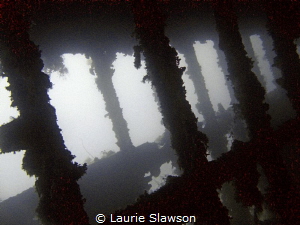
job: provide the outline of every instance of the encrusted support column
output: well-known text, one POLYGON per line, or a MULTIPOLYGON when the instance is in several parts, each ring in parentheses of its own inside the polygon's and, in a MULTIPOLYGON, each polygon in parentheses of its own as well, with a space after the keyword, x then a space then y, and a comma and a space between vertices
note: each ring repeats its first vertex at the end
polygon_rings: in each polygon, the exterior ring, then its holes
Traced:
POLYGON ((238 26, 237 17, 235 14, 231 3, 225 3, 219 2, 214 4, 214 10, 217 30, 219 34, 219 48, 224 51, 226 57, 229 73, 228 77, 232 82, 236 99, 238 100, 237 109, 245 119, 248 127, 250 137, 254 137, 269 129, 270 125, 270 116, 267 114, 268 106, 264 101, 265 91, 254 73, 251 71, 253 62, 247 56, 247 52, 245 51, 241 36, 238 26))
MULTIPOLYGON (((287 95, 291 102, 293 107, 296 112, 296 120, 299 121, 300 107, 300 61, 295 40, 300 37, 299 16, 299 2, 290 2, 289 4, 281 3, 276 3, 269 1, 264 5, 266 10, 268 18, 267 28, 269 33, 273 40, 273 48, 276 55, 274 59, 274 66, 281 70, 282 77, 276 80, 278 84, 287 91, 287 95)), ((267 195, 267 201, 275 212, 281 223, 290 224, 295 224, 300 216, 300 196, 298 191, 300 187, 299 172, 299 155, 300 151, 299 146, 299 128, 296 130, 290 130, 286 133, 296 135, 297 139, 292 141, 283 149, 275 155, 273 152, 268 155, 274 163, 271 165, 262 160, 261 164, 270 182, 267 195), (273 165, 277 165, 275 169, 273 165)))
POLYGON ((197 57, 194 49, 192 43, 189 47, 185 47, 183 51, 182 52, 184 55, 188 66, 188 70, 187 73, 189 74, 189 78, 192 80, 195 87, 195 91, 197 95, 199 103, 197 105, 198 112, 202 114, 206 122, 209 123, 215 120, 216 119, 215 114, 212 103, 211 103, 207 88, 206 87, 205 80, 203 75, 201 71, 201 68, 197 60, 197 57))
POLYGON ((169 45, 169 39, 165 36, 164 31, 166 15, 158 1, 136 1, 133 7, 136 26, 136 35, 145 58, 147 71, 147 76, 156 90, 159 99, 165 127, 170 131, 172 146, 177 153, 180 167, 185 170, 180 180, 186 179, 187 189, 179 192, 181 194, 175 194, 177 188, 175 188, 179 183, 167 187, 162 188, 160 192, 149 198, 149 202, 140 208, 141 213, 149 212, 154 207, 161 212, 181 214, 185 212, 193 212, 203 223, 210 224, 219 224, 217 223, 229 224, 228 212, 221 203, 216 190, 216 186, 213 179, 208 178, 208 174, 203 172, 208 168, 208 163, 206 157, 207 137, 197 129, 197 120, 191 109, 190 105, 186 99, 186 91, 183 85, 182 75, 185 68, 178 68, 179 60, 176 50, 169 45), (182 202, 172 209, 167 209, 165 205, 168 201, 172 206, 176 202, 182 202), (171 193, 174 192, 174 197, 167 194, 165 201, 158 197, 163 193, 171 193), (203 214, 208 210, 214 210, 213 215, 203 214), (205 204, 201 199, 205 199, 205 204), (191 200, 194 198, 198 200, 191 200))
POLYGON ((135 9, 136 35, 145 57, 147 71, 149 78, 156 90, 159 100, 163 117, 163 121, 165 126, 171 133, 172 146, 177 152, 179 159, 179 165, 187 172, 193 171, 197 165, 203 166, 207 163, 206 152, 207 139, 205 135, 197 130, 197 120, 191 109, 190 105, 186 99, 186 91, 183 85, 182 75, 185 68, 179 68, 179 59, 176 50, 169 45, 169 40, 164 34, 164 27, 165 15, 158 6, 156 2, 151 3, 137 3, 135 9))
POLYGON ((97 76, 96 83, 103 96, 106 106, 106 110, 108 113, 108 117, 111 119, 114 133, 115 133, 117 141, 117 145, 119 146, 121 151, 123 150, 125 151, 134 148, 129 133, 128 124, 124 118, 116 92, 112 81, 112 77, 114 73, 114 69, 111 68, 113 62, 116 58, 116 52, 108 52, 104 51, 104 52, 99 51, 92 54, 93 65, 95 69, 97 76))
POLYGON ((294 2, 296 3, 285 4, 275 4, 274 3, 266 4, 268 16, 268 22, 267 26, 269 33, 273 40, 273 45, 276 56, 274 59, 274 66, 281 70, 282 78, 277 79, 277 83, 282 87, 287 90, 287 95, 292 103, 293 106, 299 117, 300 109, 300 78, 299 74, 300 68, 300 61, 299 56, 297 53, 297 46, 295 40, 300 37, 300 29, 299 24, 296 23, 299 21, 298 9, 299 11, 299 3, 294 2))
POLYGON ((188 68, 187 72, 195 87, 195 91, 197 95, 199 103, 197 104, 197 108, 199 112, 203 115, 205 122, 205 126, 204 130, 208 137, 209 141, 210 153, 213 159, 218 158, 222 153, 227 152, 227 147, 226 149, 227 142, 224 131, 219 127, 213 106, 210 99, 206 86, 204 77, 201 71, 201 68, 197 60, 197 57, 194 50, 193 45, 189 45, 182 49, 182 53, 184 54, 188 68))
MULTIPOLYGON (((267 114, 268 106, 264 101, 265 90, 264 89, 258 80, 256 75, 251 71, 253 64, 252 60, 247 57, 247 53, 243 44, 241 35, 239 31, 238 22, 235 10, 235 3, 223 2, 221 1, 213 3, 214 12, 216 21, 216 27, 219 34, 219 48, 224 51, 227 62, 229 75, 228 78, 232 81, 235 96, 239 103, 235 105, 236 109, 245 120, 248 128, 250 138, 265 137, 270 130, 270 116, 267 114)), ((259 176, 259 174, 256 169, 256 165, 257 155, 255 154, 244 165, 249 173, 242 173, 235 177, 236 193, 245 206, 250 206, 254 205, 257 209, 261 209, 262 197, 257 187, 259 176)), ((235 141, 232 148, 233 149, 241 143, 235 141)))
POLYGON ((77 180, 85 173, 86 165, 81 166, 71 161, 75 158, 66 148, 64 141, 57 123, 57 119, 54 108, 49 103, 50 100, 47 92, 51 85, 48 75, 42 72, 43 64, 40 51, 36 45, 30 41, 28 33, 29 23, 11 6, 12 8, 7 9, 0 22, 4 27, 4 33, 0 34, 1 47, 1 62, 4 74, 8 79, 10 85, 7 89, 11 91, 12 101, 12 106, 16 106, 20 112, 20 117, 12 122, 5 125, 0 128, 0 147, 2 153, 14 151, 26 150, 23 162, 23 168, 29 176, 36 176, 36 188, 40 201, 37 209, 38 215, 43 224, 75 224, 85 225, 90 223, 83 207, 84 203, 77 180))

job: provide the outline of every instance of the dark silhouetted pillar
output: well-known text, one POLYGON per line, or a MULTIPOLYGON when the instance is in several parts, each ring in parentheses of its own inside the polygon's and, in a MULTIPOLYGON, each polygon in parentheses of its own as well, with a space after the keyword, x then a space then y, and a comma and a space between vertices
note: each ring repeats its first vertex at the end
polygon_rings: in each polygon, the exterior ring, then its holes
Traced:
POLYGON ((128 126, 126 121, 123 116, 122 109, 119 102, 115 89, 113 85, 112 78, 114 71, 111 67, 113 62, 116 58, 116 52, 103 52, 99 51, 99 53, 94 53, 92 56, 93 64, 95 68, 95 71, 97 75, 96 83, 103 96, 106 106, 106 110, 108 113, 108 117, 111 119, 114 133, 115 133, 117 141, 117 145, 119 146, 121 151, 131 149, 134 147, 130 138, 128 126))
POLYGON ((40 199, 39 204, 37 209, 38 215, 43 224, 76 224, 85 225, 89 224, 87 215, 83 208, 84 200, 82 197, 77 180, 85 173, 86 165, 81 166, 71 161, 76 158, 67 150, 60 130, 57 124, 57 119, 54 107, 49 104, 50 99, 47 92, 51 85, 48 75, 42 72, 43 64, 41 57, 41 53, 36 45, 30 41, 28 33, 29 23, 23 19, 12 3, 10 9, 6 10, 1 21, 5 32, 0 34, 1 48, 1 62, 5 75, 8 79, 12 100, 12 106, 16 106, 20 112, 20 117, 12 123, 5 126, 1 127, 0 132, 0 147, 2 152, 9 152, 19 150, 26 150, 22 166, 29 176, 36 176, 36 189, 40 199))
POLYGON ((216 24, 217 30, 219 34, 219 48, 224 51, 227 62, 229 75, 228 76, 232 83, 236 99, 239 101, 236 108, 244 118, 248 127, 250 137, 254 137, 269 129, 270 125, 270 116, 266 113, 268 109, 268 105, 264 101, 265 91, 258 80, 256 75, 251 71, 252 67, 252 63, 251 59, 247 57, 247 52, 245 51, 238 25, 237 18, 230 3, 219 3, 214 4, 216 24))

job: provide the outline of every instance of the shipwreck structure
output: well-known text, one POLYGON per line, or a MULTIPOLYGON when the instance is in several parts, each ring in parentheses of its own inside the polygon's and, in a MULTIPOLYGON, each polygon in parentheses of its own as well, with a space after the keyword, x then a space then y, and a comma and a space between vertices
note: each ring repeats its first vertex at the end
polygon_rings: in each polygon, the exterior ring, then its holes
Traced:
MULTIPOLYGON (((2 76, 8 78, 12 99, 12 105, 18 108, 20 117, 0 127, 0 148, 2 153, 26 150, 22 168, 31 176, 36 176, 36 188, 39 198, 37 213, 42 224, 95 224, 94 215, 84 209, 85 200, 76 181, 85 174, 86 166, 71 162, 74 157, 66 147, 58 126, 55 110, 49 103, 47 91, 51 86, 49 75, 41 71, 64 71, 61 55, 65 53, 81 53, 93 59, 92 70, 97 76, 97 85, 103 95, 108 113, 124 162, 135 163, 132 159, 137 151, 130 139, 127 126, 112 81, 113 71, 110 67, 118 52, 135 55, 135 67, 140 68, 142 55, 146 64, 147 74, 143 79, 150 81, 157 95, 164 124, 170 135, 170 144, 178 157, 178 165, 182 172, 181 176, 167 178, 167 184, 152 194, 143 194, 134 203, 113 213, 120 216, 137 215, 148 217, 152 213, 167 215, 196 216, 196 224, 296 224, 300 217, 299 122, 300 98, 300 62, 295 41, 299 38, 299 3, 295 1, 288 2, 266 1, 166 1, 162 0, 102 1, 33 1, 1 2, 1 16, 0 51, 2 76), (225 73, 232 100, 232 108, 228 111, 220 106, 218 112, 214 111, 193 47, 194 41, 213 40, 219 56, 219 64, 225 73), (268 60, 273 64, 276 88, 273 96, 266 93, 264 80, 258 67, 254 62, 249 36, 254 34, 259 35, 263 43, 268 60), (195 86, 198 99, 197 109, 204 117, 205 126, 199 125, 186 96, 182 75, 186 69, 195 86), (288 116, 282 121, 275 112, 284 102, 288 116), (184 55, 189 68, 179 67, 178 51, 184 55), (229 152, 227 146, 227 133, 232 133, 234 138, 229 152), (259 184, 262 179, 267 188, 261 189, 259 184), (270 211, 268 218, 262 216, 266 210, 270 211), (208 161, 207 154, 211 155, 214 160, 208 161), (245 129, 245 134, 241 134, 240 129, 245 129)), ((152 160, 161 164, 172 157, 165 154, 163 159, 158 157, 152 160)))

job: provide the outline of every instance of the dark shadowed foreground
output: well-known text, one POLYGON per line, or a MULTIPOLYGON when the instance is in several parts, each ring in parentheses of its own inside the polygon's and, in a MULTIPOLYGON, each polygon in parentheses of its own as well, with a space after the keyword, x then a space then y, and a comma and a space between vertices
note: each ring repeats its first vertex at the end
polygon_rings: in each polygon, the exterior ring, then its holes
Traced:
POLYGON ((38 195, 38 203, 33 203, 37 198, 32 190, 3 202, 1 207, 4 224, 24 224, 35 216, 32 208, 36 207, 37 217, 44 225, 85 225, 93 223, 95 214, 114 212, 115 216, 125 217, 137 214, 146 217, 153 213, 168 216, 195 216, 197 224, 213 225, 246 224, 297 224, 300 217, 299 130, 300 92, 300 62, 296 42, 300 35, 299 19, 299 2, 257 1, 181 1, 143 0, 121 1, 52 1, 6 2, 2 4, 0 22, 1 76, 7 77, 13 105, 19 109, 20 117, 0 127, 0 143, 1 153, 9 153, 26 149, 22 167, 28 175, 36 177, 35 189, 38 195), (81 53, 93 60, 91 70, 97 77, 97 85, 104 98, 108 115, 112 122, 120 152, 94 164, 87 170, 87 166, 73 162, 74 157, 66 147, 58 125, 55 109, 49 103, 48 89, 52 87, 47 72, 56 71, 64 73, 65 69, 60 56, 65 53, 81 53), (142 80, 151 84, 158 101, 163 123, 170 136, 170 142, 164 139, 165 148, 159 149, 156 144, 145 144, 138 147, 133 146, 112 81, 113 71, 110 67, 116 56, 116 52, 135 55, 135 68, 141 67, 141 60, 145 61, 147 73, 142 80), (213 110, 204 78, 193 48, 195 41, 203 42, 213 40, 219 58, 218 62, 227 80, 226 84, 231 96, 231 108, 225 109, 220 103, 218 111, 213 110), (169 177, 165 185, 152 194, 143 193, 148 187, 149 178, 144 178, 144 173, 158 174, 159 165, 173 159, 175 152, 178 158, 178 167, 183 173, 178 177, 169 177), (254 63, 256 59, 249 39, 251 35, 258 35, 265 49, 265 56, 272 67, 275 89, 268 94, 261 70, 254 63), (203 115, 204 121, 199 124, 186 97, 186 90, 181 76, 186 70, 194 84, 198 99, 197 110, 203 115), (23 198, 26 208, 11 216, 7 214, 10 208, 19 206, 23 198), (181 67, 177 50, 185 55, 188 68, 181 67), (7 221, 21 216, 25 216, 22 222, 7 221), (170 145, 174 153, 168 152, 170 145), (207 160, 208 153, 213 160, 207 160))

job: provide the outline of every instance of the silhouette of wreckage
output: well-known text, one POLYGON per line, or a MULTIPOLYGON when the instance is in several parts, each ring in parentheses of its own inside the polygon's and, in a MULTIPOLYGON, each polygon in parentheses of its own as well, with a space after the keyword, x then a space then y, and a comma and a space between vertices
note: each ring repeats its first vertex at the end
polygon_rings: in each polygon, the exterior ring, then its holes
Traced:
MULTIPOLYGON (((1 35, 1 54, 2 76, 7 77, 12 98, 12 106, 19 107, 20 117, 0 127, 0 145, 2 153, 26 150, 22 168, 30 175, 36 177, 36 190, 39 196, 37 214, 43 224, 95 224, 94 216, 100 212, 101 205, 105 205, 103 212, 121 216, 138 215, 146 217, 150 214, 196 216, 198 224, 295 224, 300 217, 299 180, 299 78, 300 64, 294 41, 299 37, 299 2, 282 3, 271 1, 260 2, 184 1, 137 1, 64 1, 16 3, 4 3, 1 21, 4 31, 1 35), (42 72, 43 67, 50 71, 65 71, 60 55, 65 53, 82 53, 94 60, 90 72, 98 76, 96 82, 104 98, 108 115, 111 120, 121 152, 100 161, 89 168, 99 167, 97 178, 99 186, 84 187, 90 172, 83 177, 80 191, 77 181, 86 171, 86 166, 72 162, 73 157, 66 148, 56 121, 55 109, 50 105, 47 91, 51 86, 48 75, 42 72), (135 67, 140 68, 142 53, 146 64, 147 74, 142 81, 150 81, 157 97, 164 124, 170 135, 170 144, 165 137, 162 150, 150 143, 137 147, 132 146, 125 120, 112 82, 113 70, 109 67, 115 59, 116 51, 135 55, 135 67), (223 71, 228 71, 226 84, 231 94, 232 107, 226 110, 220 105, 217 113, 213 109, 193 47, 194 41, 206 41, 207 39, 219 44, 215 47, 219 57, 219 64, 223 71), (179 167, 182 171, 181 176, 168 178, 166 185, 151 194, 141 194, 148 184, 143 175, 149 171, 157 175, 158 166, 175 157, 166 150, 171 146, 176 152, 179 167), (253 34, 259 35, 263 42, 268 60, 274 62, 273 74, 277 80, 276 89, 270 93, 265 93, 266 85, 257 64, 253 64, 254 54, 248 37, 253 34), (204 116, 204 124, 198 122, 186 98, 186 91, 181 77, 186 68, 179 67, 179 58, 175 48, 185 56, 188 65, 187 72, 194 83, 198 99, 197 110, 204 116), (228 152, 226 136, 231 132, 234 139, 228 152), (82 192, 88 201, 84 211, 82 192), (126 207, 125 203, 135 200, 139 194, 137 201, 126 207), (107 193, 113 193, 118 198, 111 199, 107 193), (212 156, 212 161, 207 161, 207 152, 212 156), (113 164, 115 171, 106 169, 113 164)), ((8 198, 2 205, 10 203, 8 198)))

